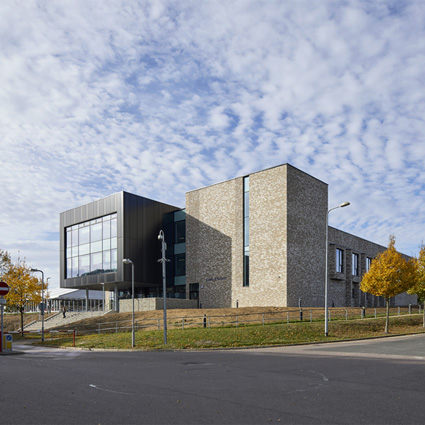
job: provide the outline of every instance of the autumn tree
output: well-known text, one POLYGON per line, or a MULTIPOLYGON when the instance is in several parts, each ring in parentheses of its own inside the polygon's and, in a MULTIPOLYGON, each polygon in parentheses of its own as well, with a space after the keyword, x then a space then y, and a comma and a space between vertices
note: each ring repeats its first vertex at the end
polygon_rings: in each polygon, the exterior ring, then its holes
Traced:
POLYGON ((415 284, 417 276, 417 267, 415 259, 405 260, 401 254, 396 251, 395 246, 395 237, 390 235, 390 241, 387 250, 381 253, 374 259, 368 272, 363 276, 360 288, 363 292, 371 293, 376 296, 382 296, 386 301, 386 314, 385 333, 389 332, 389 310, 390 298, 407 291, 415 284))
POLYGON ((417 259, 417 278, 414 286, 411 287, 407 292, 410 294, 416 294, 418 297, 418 299, 424 302, 423 319, 423 327, 425 327, 425 244, 421 244, 419 255, 417 259))
POLYGON ((38 304, 42 298, 42 284, 41 280, 31 275, 29 265, 28 267, 24 261, 17 260, 19 262, 13 263, 11 259, 10 254, 5 251, 0 251, 0 278, 8 284, 9 288, 9 292, 5 297, 7 301, 8 310, 17 311, 21 314, 21 330, 23 335, 24 312, 27 306, 33 304, 38 304))

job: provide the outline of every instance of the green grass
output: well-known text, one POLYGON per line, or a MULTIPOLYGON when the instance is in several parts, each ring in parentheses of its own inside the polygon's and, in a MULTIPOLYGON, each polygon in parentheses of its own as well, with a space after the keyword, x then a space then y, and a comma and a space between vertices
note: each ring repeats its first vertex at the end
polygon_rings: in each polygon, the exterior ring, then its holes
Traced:
MULTIPOLYGON (((136 349, 192 349, 215 348, 249 347, 302 344, 329 341, 339 341, 355 339, 381 337, 389 334, 383 334, 385 319, 364 319, 345 321, 329 321, 329 337, 324 337, 324 322, 303 322, 286 324, 260 325, 248 325, 236 327, 229 326, 216 328, 169 329, 167 333, 167 345, 163 345, 163 331, 136 331, 136 349)), ((123 333, 97 334, 89 334, 77 335, 75 345, 76 347, 87 348, 131 349, 131 332, 123 333)), ((394 317, 390 319, 390 335, 397 335, 419 333, 425 332, 425 328, 422 327, 422 315, 417 315, 394 317)), ((44 345, 67 347, 73 347, 73 338, 71 334, 50 339, 50 335, 46 332, 44 345)))

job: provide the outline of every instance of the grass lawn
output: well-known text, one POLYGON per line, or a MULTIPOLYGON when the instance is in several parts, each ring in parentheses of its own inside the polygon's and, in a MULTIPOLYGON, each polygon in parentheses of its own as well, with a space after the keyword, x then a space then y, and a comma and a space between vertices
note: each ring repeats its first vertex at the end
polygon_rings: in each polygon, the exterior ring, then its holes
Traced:
MULTIPOLYGON (((167 345, 163 344, 163 330, 137 331, 135 337, 137 349, 192 349, 246 347, 303 344, 316 342, 349 340, 354 339, 382 337, 388 335, 383 332, 385 319, 378 318, 376 319, 364 319, 345 321, 329 321, 329 337, 324 337, 324 322, 307 322, 261 325, 230 326, 210 328, 169 329, 167 333, 167 345)), ((74 346, 84 348, 131 349, 131 332, 94 334, 77 334, 74 346)), ((390 317, 390 335, 397 335, 423 333, 425 329, 422 325, 422 314, 408 316, 390 317)), ((44 345, 66 347, 73 347, 73 337, 71 333, 65 336, 55 336, 51 339, 50 334, 46 332, 44 345)))

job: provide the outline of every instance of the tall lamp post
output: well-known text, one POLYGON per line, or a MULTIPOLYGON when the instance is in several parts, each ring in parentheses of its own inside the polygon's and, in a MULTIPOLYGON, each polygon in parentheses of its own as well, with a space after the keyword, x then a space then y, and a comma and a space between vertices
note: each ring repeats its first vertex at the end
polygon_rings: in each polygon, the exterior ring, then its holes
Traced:
POLYGON ((131 264, 132 268, 132 346, 134 349, 135 345, 135 340, 134 321, 134 263, 129 259, 123 259, 123 263, 129 265, 127 264, 131 264))
POLYGON ((171 260, 165 259, 165 252, 167 248, 164 233, 161 229, 157 239, 161 241, 161 247, 162 257, 157 261, 162 263, 162 269, 163 291, 163 310, 164 332, 164 345, 167 345, 167 326, 166 303, 166 262, 171 260))
POLYGON ((350 205, 350 203, 348 202, 344 202, 339 205, 328 210, 326 216, 326 238, 325 261, 325 335, 327 338, 328 334, 328 229, 329 213, 333 210, 339 208, 345 207, 350 205))
POLYGON ((33 272, 40 272, 42 275, 42 299, 41 308, 42 322, 41 341, 44 342, 44 312, 45 308, 44 299, 44 272, 41 270, 33 268, 31 268, 30 271, 33 272))

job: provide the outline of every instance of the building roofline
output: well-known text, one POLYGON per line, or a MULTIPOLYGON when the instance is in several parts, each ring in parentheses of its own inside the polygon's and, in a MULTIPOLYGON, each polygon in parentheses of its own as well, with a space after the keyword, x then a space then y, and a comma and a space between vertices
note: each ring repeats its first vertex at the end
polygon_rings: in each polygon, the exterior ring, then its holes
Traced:
POLYGON ((288 163, 285 163, 273 166, 246 174, 235 177, 230 179, 224 180, 211 184, 187 191, 186 194, 189 193, 217 185, 228 182, 248 176, 256 174, 276 168, 283 167, 289 167, 314 179, 328 186, 328 183, 324 182, 323 181, 300 169, 288 163))
POLYGON ((146 199, 150 201, 169 206, 178 209, 185 209, 178 206, 169 204, 164 202, 149 198, 148 197, 136 194, 126 191, 120 191, 91 201, 81 205, 81 204, 75 207, 61 212, 61 214, 64 214, 68 212, 85 206, 94 203, 101 201, 105 199, 113 197, 122 194, 122 196, 128 195, 141 198, 146 199))

